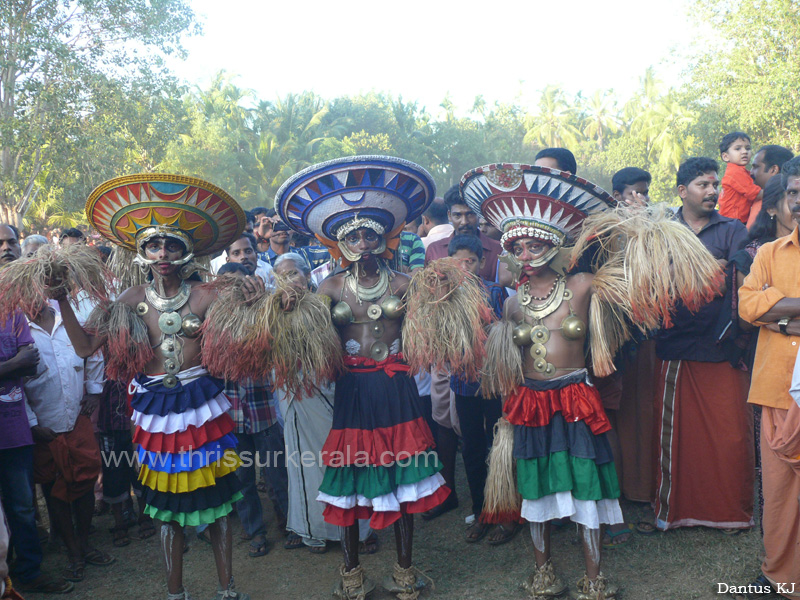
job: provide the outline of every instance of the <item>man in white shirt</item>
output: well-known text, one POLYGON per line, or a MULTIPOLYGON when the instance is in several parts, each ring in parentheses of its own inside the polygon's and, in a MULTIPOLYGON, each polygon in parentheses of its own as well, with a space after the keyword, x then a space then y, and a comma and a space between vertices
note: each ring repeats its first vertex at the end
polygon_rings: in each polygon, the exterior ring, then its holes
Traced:
POLYGON ((34 318, 28 318, 31 332, 40 357, 35 376, 25 383, 25 393, 29 407, 29 420, 34 441, 34 476, 36 483, 40 483, 46 500, 51 523, 67 547, 69 560, 62 577, 70 581, 83 581, 86 563, 103 567, 114 562, 113 558, 89 545, 88 535, 94 508, 94 486, 101 469, 100 453, 89 416, 95 410, 103 385, 102 358, 95 355, 85 361, 76 354, 67 334, 55 303, 50 303, 34 318))
POLYGON ((271 288, 273 283, 272 266, 268 263, 258 258, 257 249, 257 242, 254 235, 245 231, 241 235, 241 237, 229 246, 222 254, 211 261, 211 270, 212 274, 217 274, 221 266, 227 262, 236 262, 244 265, 250 274, 254 274, 260 277, 265 283, 267 290, 271 288))
POLYGON ((422 224, 420 228, 420 236, 426 249, 433 242, 450 236, 454 230, 453 226, 448 219, 448 210, 442 198, 436 198, 431 204, 422 216, 422 224))

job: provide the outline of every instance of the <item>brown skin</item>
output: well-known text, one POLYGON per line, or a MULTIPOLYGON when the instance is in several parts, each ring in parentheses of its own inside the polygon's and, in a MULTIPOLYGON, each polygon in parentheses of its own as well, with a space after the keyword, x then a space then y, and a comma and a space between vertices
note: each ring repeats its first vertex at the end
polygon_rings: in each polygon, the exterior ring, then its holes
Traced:
POLYGON ((649 183, 646 181, 641 181, 631 185, 626 185, 621 193, 615 190, 613 193, 614 200, 619 204, 643 207, 649 205, 649 183))
MULTIPOLYGON (((556 372, 553 377, 563 376, 585 367, 584 339, 574 340, 567 340, 560 333, 561 321, 570 314, 570 304, 564 301, 555 312, 543 319, 543 323, 551 332, 550 338, 545 345, 547 352, 546 360, 556 366, 556 372)), ((589 302, 594 291, 593 284, 593 275, 586 273, 567 276, 566 287, 574 293, 570 302, 574 313, 585 323, 589 323, 589 302)), ((523 272, 528 278, 531 296, 543 297, 548 294, 559 275, 547 265, 536 268, 524 264, 523 272)), ((515 241, 512 250, 516 258, 523 263, 532 261, 550 251, 551 245, 535 238, 522 238, 515 241)), ((503 318, 516 324, 525 321, 532 325, 532 319, 525 314, 519 304, 517 296, 512 296, 505 302, 503 318)), ((533 370, 534 359, 530 355, 528 345, 523 350, 523 373, 526 378, 540 380, 551 379, 533 370)), ((587 574, 592 581, 596 578, 600 569, 600 563, 592 561, 588 548, 584 542, 584 552, 587 574)), ((550 558, 549 525, 545 530, 545 552, 535 551, 537 565, 541 566, 550 558)), ((599 530, 592 534, 599 539, 599 530)))
MULTIPOLYGON (((360 356, 369 357, 369 350, 374 341, 382 341, 390 346, 397 339, 401 339, 402 318, 393 320, 381 319, 386 329, 379 340, 371 335, 368 324, 372 322, 367 315, 367 308, 374 303, 379 304, 387 297, 392 294, 403 298, 411 278, 393 271, 393 278, 386 293, 382 297, 371 302, 359 302, 350 291, 345 289, 345 273, 338 274, 324 280, 320 286, 318 292, 329 297, 333 306, 341 300, 347 302, 352 310, 355 320, 369 322, 361 324, 350 323, 338 329, 343 343, 351 339, 358 341, 361 345, 360 356)), ((377 258, 371 252, 378 248, 382 238, 372 230, 365 228, 360 228, 345 236, 345 242, 351 251, 361 254, 361 258, 349 268, 358 269, 359 283, 367 288, 378 283, 379 265, 377 258)), ((411 567, 413 532, 413 515, 405 514, 394 525, 398 563, 403 568, 411 567)), ((358 524, 345 528, 342 538, 342 545, 346 570, 350 571, 359 565, 358 548, 358 524)))
POLYGON ((780 173, 780 165, 774 165, 767 167, 764 161, 764 150, 757 152, 753 159, 753 163, 750 170, 750 174, 756 184, 763 189, 766 185, 771 177, 779 173, 780 173))
POLYGON ((60 238, 60 245, 65 248, 72 245, 79 244, 86 244, 86 239, 82 237, 74 237, 64 236, 60 238))
POLYGON ((256 270, 258 257, 256 251, 252 246, 250 242, 247 238, 242 237, 231 245, 226 252, 226 261, 241 264, 247 269, 250 275, 254 274, 256 270))
POLYGON ((470 235, 477 236, 479 231, 478 226, 478 216, 465 204, 454 204, 448 211, 448 219, 453 226, 455 235, 470 235))
POLYGON ((499 242, 503 234, 499 230, 490 224, 484 217, 480 216, 479 219, 479 224, 478 226, 481 233, 486 236, 499 242))
POLYGON ((309 286, 309 279, 303 271, 299 270, 293 262, 289 260, 285 260, 273 269, 273 274, 277 277, 281 277, 290 287, 299 292, 307 290, 309 286))
POLYGON ((555 158, 551 157, 543 157, 538 159, 534 162, 534 166, 538 166, 560 170, 561 168, 558 162, 555 158))
MULTIPOLYGON (((791 234, 795 225, 786 194, 784 194, 775 207, 767 210, 768 214, 775 217, 776 221, 776 237, 780 238, 791 234)), ((740 327, 744 330, 754 330, 756 327, 740 318, 739 321, 740 327)), ((744 273, 737 270, 736 276, 737 278, 737 289, 742 287, 745 277, 744 273)), ((800 331, 800 323, 797 330, 800 331)), ((791 330, 787 325, 787 331, 791 330)), ((776 324, 776 330, 779 330, 776 324)), ((791 327, 792 330, 796 327, 791 327)))
MULTIPOLYGON (((800 330, 796 322, 797 317, 800 317, 800 298, 784 298, 779 301, 768 311, 764 315, 760 316, 758 320, 764 322, 775 322, 787 317, 793 319, 787 327, 787 331, 791 332, 798 331, 792 335, 800 334, 800 330)), ((790 210, 795 223, 800 223, 800 177, 791 177, 787 182, 785 202, 790 210)))
POLYGON ((19 258, 21 253, 21 249, 19 241, 13 230, 7 226, 0 226, 0 266, 7 264, 19 258))
MULTIPOLYGON (((156 238, 145 245, 146 258, 157 261, 150 270, 163 286, 163 293, 167 298, 176 295, 180 289, 179 266, 167 264, 184 256, 185 250, 181 244, 170 238, 156 238)), ((232 575, 232 547, 231 528, 226 518, 221 518, 208 527, 220 584, 225 590, 232 575)), ((173 566, 167 575, 167 586, 170 593, 178 593, 182 588, 182 566, 184 544, 183 529, 175 523, 161 524, 162 532, 172 530, 169 535, 162 536, 162 551, 171 558, 168 562, 173 566)), ((66 296, 62 295, 58 299, 63 321, 77 354, 84 358, 91 355, 105 343, 105 338, 89 335, 81 328, 66 296)), ((154 375, 163 373, 164 358, 158 346, 161 334, 157 321, 159 313, 151 307, 143 319, 147 325, 151 344, 154 348, 155 357, 145 367, 145 374, 154 375)), ((179 311, 183 316, 191 311, 203 319, 216 294, 202 287, 201 282, 187 281, 191 288, 189 302, 179 311)), ((183 339, 183 368, 187 369, 200 364, 200 347, 201 337, 183 339)), ((145 286, 134 286, 122 293, 117 300, 133 307, 145 300, 145 286)), ((248 276, 245 280, 244 290, 247 299, 252 299, 263 293, 264 287, 260 278, 248 276)), ((92 494, 89 502, 93 506, 92 494)))

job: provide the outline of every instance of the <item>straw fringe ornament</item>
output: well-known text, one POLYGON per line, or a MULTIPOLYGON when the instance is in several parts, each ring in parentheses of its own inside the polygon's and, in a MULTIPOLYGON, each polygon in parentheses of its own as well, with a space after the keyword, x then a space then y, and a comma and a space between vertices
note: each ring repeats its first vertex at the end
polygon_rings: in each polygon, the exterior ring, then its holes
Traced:
POLYGON ((155 357, 150 343, 147 325, 132 307, 122 302, 108 302, 99 305, 92 311, 85 325, 86 331, 92 335, 104 337, 106 341, 103 350, 107 376, 111 379, 119 381, 127 384, 137 374, 145 371, 145 367, 155 357))
POLYGON ((522 384, 524 380, 522 354, 520 349, 513 341, 513 334, 514 324, 507 320, 503 320, 491 325, 486 345, 486 358, 481 374, 481 395, 485 398, 505 397, 514 392, 518 386, 522 384))
POLYGON ((694 312, 715 297, 722 278, 722 272, 717 262, 693 232, 675 219, 671 210, 660 205, 644 208, 622 207, 587 217, 572 252, 572 264, 594 244, 600 244, 592 267, 595 272, 595 292, 591 304, 589 336, 595 374, 599 376, 609 375, 615 370, 612 359, 617 350, 630 336, 628 329, 634 325, 644 332, 661 327, 671 327, 671 314, 679 300, 694 312))
POLYGON ((481 521, 487 523, 518 522, 520 515, 522 500, 517 488, 516 463, 513 457, 514 433, 514 426, 504 418, 500 418, 494 426, 494 441, 488 457, 488 470, 484 493, 485 498, 481 515, 481 521))
POLYGON ((478 277, 461 269, 453 259, 445 258, 431 262, 426 268, 415 271, 406 293, 407 308, 402 333, 403 352, 413 374, 433 366, 441 370, 449 366, 451 372, 461 374, 471 380, 477 379, 486 354, 486 337, 485 327, 492 322, 494 316, 486 298, 486 292, 478 277))
POLYGON ((210 306, 203 324, 201 341, 202 363, 212 375, 232 381, 238 381, 245 378, 263 378, 270 368, 266 360, 271 341, 270 332, 263 325, 260 316, 269 300, 269 294, 264 294, 247 303, 243 289, 244 279, 235 275, 227 274, 216 278, 202 287, 216 291, 217 297, 210 306))
POLYGON ((269 331, 272 339, 270 350, 266 358, 274 373, 274 385, 283 388, 299 397, 310 395, 320 383, 326 383, 334 380, 344 371, 341 340, 331 320, 330 306, 325 297, 306 291, 299 291, 288 286, 279 288, 268 298, 263 311, 259 316, 258 325, 269 331), (287 302, 293 302, 293 309, 285 310, 287 302))
POLYGON ((114 288, 112 275, 103 263, 100 253, 89 247, 77 244, 60 249, 56 249, 50 245, 41 247, 33 257, 13 261, 0 270, 0 319, 5 320, 19 308, 31 319, 38 315, 47 298, 57 297, 65 290, 74 303, 79 292, 84 291, 90 300, 96 303, 107 302, 114 288))

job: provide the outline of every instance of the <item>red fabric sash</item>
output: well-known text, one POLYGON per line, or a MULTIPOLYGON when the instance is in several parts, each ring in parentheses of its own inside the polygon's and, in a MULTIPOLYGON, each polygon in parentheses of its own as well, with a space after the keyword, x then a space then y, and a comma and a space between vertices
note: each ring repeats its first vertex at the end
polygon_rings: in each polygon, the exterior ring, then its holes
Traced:
POLYGON ((596 387, 583 383, 575 383, 560 389, 536 391, 523 386, 518 387, 516 392, 505 400, 504 411, 510 424, 531 427, 540 427, 548 425, 553 415, 560 411, 567 422, 585 421, 595 435, 608 432, 611 428, 596 387))
POLYGON ((411 367, 403 362, 404 358, 402 353, 390 355, 385 359, 379 362, 367 357, 357 356, 346 356, 344 359, 345 365, 352 370, 359 372, 369 372, 384 371, 389 377, 393 377, 396 373, 409 371, 411 367))

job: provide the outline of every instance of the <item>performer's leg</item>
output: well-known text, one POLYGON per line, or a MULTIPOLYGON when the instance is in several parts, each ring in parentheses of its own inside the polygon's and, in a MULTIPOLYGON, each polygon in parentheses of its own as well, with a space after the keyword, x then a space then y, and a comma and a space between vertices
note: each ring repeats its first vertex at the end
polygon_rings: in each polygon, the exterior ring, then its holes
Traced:
POLYGON ((586 567, 586 572, 589 579, 593 581, 596 579, 600 571, 601 549, 600 540, 601 538, 600 529, 590 529, 582 525, 578 525, 578 528, 582 543, 586 567))
POLYGON ((346 571, 351 571, 359 565, 359 558, 358 554, 359 542, 359 528, 357 523, 350 526, 341 528, 341 544, 343 551, 346 571))
POLYGON ((550 542, 551 526, 551 522, 542 523, 530 522, 530 528, 537 567, 543 566, 551 557, 551 549, 550 542))
POLYGON ((413 532, 414 527, 413 514, 406 514, 404 513, 394 525, 396 540, 396 547, 398 559, 397 562, 400 567, 407 569, 411 566, 412 560, 413 532))
POLYGON ((184 537, 183 528, 178 524, 174 522, 160 524, 160 538, 162 551, 165 561, 167 576, 167 585, 169 594, 178 594, 183 591, 182 577, 184 544, 184 537))
POLYGON ((227 516, 218 519, 212 524, 210 524, 208 529, 210 536, 216 564, 220 586, 223 590, 227 590, 232 580, 232 534, 229 521, 227 516))

